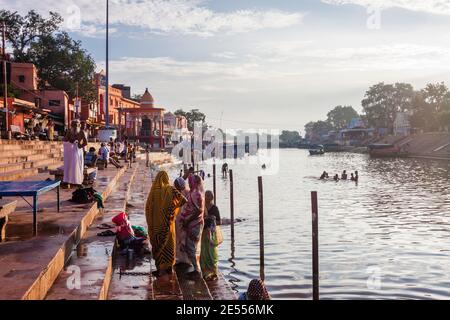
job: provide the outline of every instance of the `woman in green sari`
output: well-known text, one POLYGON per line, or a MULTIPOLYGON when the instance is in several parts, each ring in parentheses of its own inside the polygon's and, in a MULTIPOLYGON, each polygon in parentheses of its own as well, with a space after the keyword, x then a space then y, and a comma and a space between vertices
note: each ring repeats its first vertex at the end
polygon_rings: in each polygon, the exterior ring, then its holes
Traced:
POLYGON ((203 229, 201 244, 201 251, 200 262, 203 276, 206 281, 215 280, 218 276, 218 251, 217 247, 221 244, 222 241, 221 232, 217 230, 216 219, 213 215, 209 215, 205 217, 204 231, 203 229))

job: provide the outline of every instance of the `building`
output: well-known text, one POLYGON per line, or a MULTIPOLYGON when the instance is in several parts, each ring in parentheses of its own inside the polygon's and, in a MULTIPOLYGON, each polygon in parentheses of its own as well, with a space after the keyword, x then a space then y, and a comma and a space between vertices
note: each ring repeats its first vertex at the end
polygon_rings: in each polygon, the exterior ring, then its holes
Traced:
POLYGON ((410 117, 409 113, 405 112, 398 112, 395 119, 393 128, 394 130, 394 135, 403 136, 408 136, 411 132, 411 127, 409 119, 410 117))
POLYGON ((16 93, 17 98, 12 102, 15 112, 11 124, 19 125, 23 119, 26 122, 30 114, 46 114, 55 122, 56 131, 62 134, 66 126, 68 126, 75 115, 73 105, 65 91, 54 88, 48 86, 43 89, 39 87, 39 80, 36 67, 31 63, 21 63, 11 62, 11 85, 16 93), (21 116, 20 111, 29 110, 21 116), (31 105, 34 107, 30 109, 31 105))
MULTIPOLYGON (((9 115, 8 119, 10 128, 9 129, 14 132, 27 133, 26 128, 33 118, 41 119, 48 116, 48 110, 37 108, 34 103, 28 101, 15 98, 7 98, 8 104, 9 115)), ((4 105, 3 99, 1 99, 0 104, 0 110, 3 112, 0 112, 1 122, 1 131, 4 131, 5 122, 5 118, 4 105)))
POLYGON ((367 141, 368 141, 374 137, 374 129, 370 129, 366 128, 364 122, 359 118, 353 118, 350 122, 347 128, 339 131, 338 136, 338 141, 341 145, 352 146, 360 146, 365 145, 367 141))
POLYGON ((188 125, 187 120, 184 116, 179 116, 175 115, 171 112, 167 112, 169 113, 164 114, 164 134, 166 138, 166 142, 176 144, 184 140, 187 140, 191 138, 192 134, 188 129, 188 125))
MULTIPOLYGON (((92 103, 81 102, 80 119, 89 124, 91 128, 91 132, 95 134, 96 131, 106 125, 106 83, 105 74, 103 71, 94 75, 94 79, 96 91, 96 101, 92 103)), ((108 103, 109 119, 109 125, 118 129, 120 133, 125 128, 125 116, 124 109, 140 108, 140 102, 131 99, 131 87, 120 84, 115 84, 109 87, 109 99, 108 103)))
POLYGON ((136 108, 123 108, 122 111, 125 115, 125 121, 126 125, 124 133, 130 139, 150 144, 152 148, 157 148, 164 149, 166 144, 166 139, 164 135, 164 118, 165 108, 158 108, 154 106, 154 99, 147 88, 140 101, 140 106, 136 108))

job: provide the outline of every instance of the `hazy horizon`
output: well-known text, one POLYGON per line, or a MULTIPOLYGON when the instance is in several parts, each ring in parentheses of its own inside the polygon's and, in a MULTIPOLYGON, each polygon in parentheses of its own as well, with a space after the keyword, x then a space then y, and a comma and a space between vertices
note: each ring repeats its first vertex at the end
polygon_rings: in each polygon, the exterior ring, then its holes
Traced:
MULTIPOLYGON (((214 1, 192 0, 110 0, 111 33, 110 60, 111 83, 122 83, 132 86, 132 94, 141 94, 148 86, 156 101, 156 105, 171 110, 197 108, 206 113, 209 124, 226 128, 276 128, 302 131, 305 123, 325 118, 328 111, 337 105, 351 105, 360 113, 360 103, 368 87, 379 82, 409 82, 418 90, 430 82, 450 82, 450 19, 450 0, 411 1, 397 0, 310 0, 298 1, 284 0, 214 1), (375 3, 378 7, 368 7, 369 3, 375 3)), ((24 14, 31 8, 45 15, 50 10, 57 11, 65 17, 65 29, 91 53, 100 70, 105 65, 104 18, 105 1, 65 0, 20 1, 0 0, 2 7, 24 14)))

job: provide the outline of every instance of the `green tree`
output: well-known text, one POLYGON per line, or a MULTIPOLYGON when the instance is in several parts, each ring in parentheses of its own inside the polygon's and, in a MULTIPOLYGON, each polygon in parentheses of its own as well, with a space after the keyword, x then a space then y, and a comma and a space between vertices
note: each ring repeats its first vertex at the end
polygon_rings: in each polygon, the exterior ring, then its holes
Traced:
POLYGON ((63 21, 62 17, 58 13, 50 12, 48 20, 33 10, 29 11, 25 16, 5 10, 0 10, 0 20, 5 21, 7 28, 7 39, 10 43, 13 49, 14 60, 17 62, 29 62, 28 51, 32 44, 37 42, 43 37, 49 36, 56 32, 63 21))
POLYGON ((360 117, 359 116, 357 112, 356 112, 352 106, 339 106, 341 105, 337 106, 327 114, 327 122, 330 123, 333 128, 337 131, 346 128, 352 119, 360 117))
POLYGON ((296 147, 302 142, 302 138, 298 131, 293 131, 283 130, 279 138, 280 138, 280 143, 282 146, 289 147, 296 147))
POLYGON ((188 127, 189 130, 192 131, 194 130, 194 123, 197 122, 202 122, 203 126, 203 130, 207 130, 207 123, 205 122, 206 118, 206 115, 198 110, 199 109, 193 109, 187 112, 181 109, 174 111, 175 116, 183 116, 187 119, 188 127))
POLYGON ((362 101, 363 108, 368 125, 377 128, 386 128, 392 133, 394 123, 397 113, 409 110, 412 108, 412 104, 414 97, 414 90, 411 85, 406 83, 386 84, 382 82, 370 87, 362 101))
POLYGON ((314 122, 310 122, 305 125, 305 133, 306 131, 305 138, 308 140, 313 142, 317 142, 321 141, 322 136, 327 134, 331 131, 333 130, 333 126, 327 121, 318 121, 314 122))
POLYGON ((448 120, 448 114, 450 111, 450 93, 445 84, 442 81, 441 83, 431 84, 427 84, 427 86, 419 92, 417 92, 414 101, 412 110, 413 114, 411 118, 411 123, 413 127, 422 129, 426 131, 436 131, 441 127, 447 126, 450 124, 448 120))
POLYGON ((41 90, 48 84, 52 87, 66 91, 71 98, 75 97, 77 86, 81 98, 86 102, 94 102, 96 98, 94 79, 94 74, 96 66, 94 61, 90 55, 81 47, 81 42, 75 41, 65 32, 60 32, 60 26, 63 21, 62 17, 58 13, 50 12, 49 18, 45 18, 34 11, 30 11, 24 16, 4 10, 0 10, 0 19, 4 19, 8 27, 7 40, 11 43, 15 62, 29 62, 35 64, 40 80, 39 86, 41 90))
POLYGON ((96 65, 92 58, 81 46, 80 41, 74 41, 65 31, 54 35, 42 37, 35 44, 34 42, 28 51, 29 60, 37 66, 40 80, 39 87, 44 88, 47 83, 53 87, 66 91, 70 97, 74 97, 78 88, 79 95, 85 102, 93 102, 96 98, 96 92, 94 82, 94 77, 96 65))

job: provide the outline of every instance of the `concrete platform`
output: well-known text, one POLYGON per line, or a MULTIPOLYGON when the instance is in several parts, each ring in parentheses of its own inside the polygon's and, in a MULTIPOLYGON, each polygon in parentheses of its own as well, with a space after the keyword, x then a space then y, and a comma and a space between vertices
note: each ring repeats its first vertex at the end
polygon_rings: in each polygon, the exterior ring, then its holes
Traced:
MULTIPOLYGON (((38 217, 38 237, 32 237, 32 215, 30 206, 21 198, 17 198, 18 202, 16 212, 11 214, 6 232, 6 242, 0 245, 0 277, 2 284, 0 292, 0 300, 39 299, 43 299, 70 256, 74 247, 80 240, 98 213, 96 204, 79 205, 68 201, 71 197, 72 190, 61 190, 61 212, 56 212, 56 196, 49 192, 40 197, 38 217)), ((102 193, 105 200, 109 196, 118 180, 126 170, 126 168, 120 170, 110 168, 99 173, 95 186, 96 190, 102 193)), ((30 177, 29 180, 44 180, 49 177, 48 173, 30 177)))

